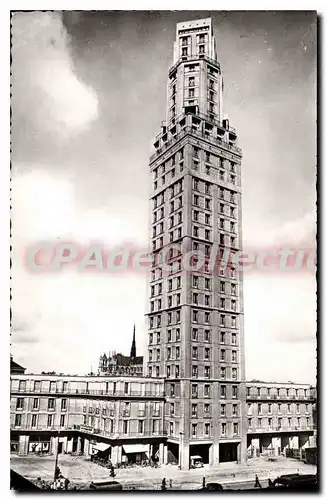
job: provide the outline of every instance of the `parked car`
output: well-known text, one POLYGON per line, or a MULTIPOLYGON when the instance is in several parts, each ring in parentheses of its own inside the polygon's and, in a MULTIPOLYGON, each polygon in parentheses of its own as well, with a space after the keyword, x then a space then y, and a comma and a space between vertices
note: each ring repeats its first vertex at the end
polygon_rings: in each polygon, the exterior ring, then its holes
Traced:
POLYGON ((209 483, 205 485, 205 487, 200 488, 200 491, 221 491, 223 490, 223 486, 221 484, 217 483, 209 483))
POLYGON ((190 468, 199 468, 204 467, 204 464, 203 460, 201 456, 191 456, 190 459, 190 468))
POLYGON ((282 488, 306 490, 305 489, 313 490, 317 488, 317 476, 312 474, 307 475, 299 474, 291 474, 287 475, 283 475, 277 478, 273 482, 273 488, 282 488))
POLYGON ((117 481, 95 481, 97 482, 92 482, 90 485, 90 489, 93 490, 100 490, 104 491, 115 490, 123 490, 123 488, 121 484, 117 481))

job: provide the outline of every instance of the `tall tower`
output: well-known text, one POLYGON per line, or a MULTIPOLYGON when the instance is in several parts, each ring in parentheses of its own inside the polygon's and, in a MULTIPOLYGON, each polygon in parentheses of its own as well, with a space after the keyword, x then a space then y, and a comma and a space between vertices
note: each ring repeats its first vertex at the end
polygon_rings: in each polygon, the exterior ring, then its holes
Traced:
POLYGON ((210 268, 209 259, 216 252, 220 255, 227 250, 232 255, 238 252, 242 245, 241 220, 241 151, 236 145, 236 132, 222 116, 223 84, 211 18, 177 24, 176 39, 174 46, 174 64, 169 71, 166 121, 162 123, 161 130, 154 143, 155 151, 149 160, 152 179, 151 206, 151 245, 154 256, 165 253, 165 265, 160 267, 156 261, 151 270, 148 320, 149 328, 147 363, 147 375, 165 377, 167 403, 165 413, 168 448, 178 461, 182 469, 188 469, 190 456, 199 455, 207 462, 246 461, 246 435, 242 276, 235 265, 215 272, 210 268), (190 252, 199 253, 191 268, 185 265, 185 256, 190 252), (200 252, 205 260, 200 267, 200 252))

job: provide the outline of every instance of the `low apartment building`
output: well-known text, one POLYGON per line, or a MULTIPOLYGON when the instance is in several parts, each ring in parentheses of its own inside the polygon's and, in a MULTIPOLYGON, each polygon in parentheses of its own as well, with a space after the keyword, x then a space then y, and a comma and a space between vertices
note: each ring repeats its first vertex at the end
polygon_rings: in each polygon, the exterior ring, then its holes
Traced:
MULTIPOLYGON (((92 454, 97 450, 106 450, 114 463, 119 463, 125 460, 135 461, 136 456, 144 453, 148 457, 157 456, 162 463, 167 461, 168 440, 170 435, 169 424, 171 417, 177 410, 166 396, 163 378, 127 376, 114 377, 90 376, 71 376, 51 374, 11 374, 11 451, 21 454, 26 454, 40 451, 54 453, 59 452, 92 454)), ((316 396, 315 389, 309 385, 297 384, 266 383, 253 381, 246 384, 247 417, 247 440, 248 458, 262 453, 277 454, 286 453, 288 449, 301 449, 315 446, 315 432, 314 413, 316 396)), ((205 407, 196 413, 197 418, 204 423, 208 417, 205 407)), ((222 413, 227 411, 225 401, 221 400, 220 405, 222 413)), ((200 445, 204 439, 199 435, 192 438, 200 445)))
POLYGON ((311 385, 287 383, 270 383, 254 381, 247 383, 247 433, 248 455, 253 456, 266 451, 271 454, 286 453, 286 449, 298 449, 315 446, 315 435, 314 412, 316 397, 316 390, 311 385))
POLYGON ((131 376, 117 377, 42 375, 26 374, 28 375, 13 375, 11 379, 11 450, 23 454, 40 451, 54 453, 59 452, 92 454, 96 449, 100 450, 109 449, 109 455, 114 463, 122 462, 126 455, 133 459, 138 454, 144 453, 149 457, 160 454, 160 459, 164 461, 164 380, 131 376))

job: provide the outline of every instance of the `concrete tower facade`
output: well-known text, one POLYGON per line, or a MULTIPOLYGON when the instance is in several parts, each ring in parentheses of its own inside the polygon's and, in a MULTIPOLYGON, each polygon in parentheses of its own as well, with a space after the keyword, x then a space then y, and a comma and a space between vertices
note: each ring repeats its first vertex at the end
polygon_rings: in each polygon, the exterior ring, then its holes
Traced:
POLYGON ((151 220, 151 246, 155 259, 151 272, 149 287, 149 332, 147 362, 147 375, 154 377, 165 377, 166 406, 165 416, 168 450, 176 459, 182 469, 189 469, 190 455, 200 455, 211 464, 227 461, 245 462, 246 458, 246 426, 242 275, 234 264, 212 269, 213 258, 229 255, 230 260, 242 248, 241 215, 241 151, 236 145, 236 132, 222 116, 223 81, 217 54, 211 18, 177 24, 176 39, 174 46, 174 64, 169 72, 166 121, 162 123, 161 130, 154 143, 155 151, 149 160, 152 184, 150 204, 151 220), (164 265, 158 264, 157 255, 164 256, 164 265), (185 264, 192 252, 191 266, 185 264))

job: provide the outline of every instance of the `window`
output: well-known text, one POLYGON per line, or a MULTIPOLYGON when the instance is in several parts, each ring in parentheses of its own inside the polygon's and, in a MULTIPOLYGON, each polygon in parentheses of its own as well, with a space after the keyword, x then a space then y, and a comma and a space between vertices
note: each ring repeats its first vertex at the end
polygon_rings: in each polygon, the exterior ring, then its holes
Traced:
POLYGON ((20 391, 24 392, 26 389, 26 381, 20 380, 19 383, 19 391, 20 391))
POLYGON ((54 410, 55 406, 55 400, 54 398, 50 398, 48 401, 48 410, 54 410))
POLYGON ((37 415, 35 414, 32 415, 31 423, 31 427, 36 427, 37 425, 37 415))
POLYGON ((210 385, 206 384, 204 386, 204 397, 210 397, 211 391, 210 389, 210 385))
POLYGON ((60 415, 60 427, 64 427, 65 425, 65 415, 60 415))
POLYGON ((210 404, 204 404, 204 411, 205 415, 211 414, 210 413, 210 404))
POLYGON ((33 400, 33 409, 36 410, 39 408, 39 399, 35 398, 33 400))
POLYGON ((208 436, 210 435, 210 425, 209 423, 205 423, 205 435, 208 436))
POLYGON ((196 437, 197 435, 197 424, 192 424, 192 437, 196 437))
POLYGON ((220 394, 221 398, 226 398, 226 387, 225 385, 221 385, 220 388, 220 394))
POLYGON ((225 332, 221 332, 220 335, 220 343, 224 344, 225 342, 225 332))
POLYGON ((192 328, 192 339, 193 341, 197 341, 198 337, 198 330, 194 328, 193 330, 192 328))
POLYGON ((238 423, 234 423, 233 426, 233 435, 238 435, 238 423))
POLYGON ((197 417, 197 408, 198 408, 197 404, 192 404, 192 417, 197 417))
POLYGON ((15 427, 20 427, 21 425, 21 414, 16 414, 15 417, 15 424, 14 422, 15 427))
POLYGON ((220 370, 220 377, 221 379, 225 379, 226 377, 226 369, 225 367, 221 367, 220 370))
MULTIPOLYGON (((210 342, 210 330, 205 330, 204 333, 204 341, 206 342, 210 342)), ((210 357, 210 353, 209 351, 209 355, 210 357)))
POLYGON ((61 402, 61 409, 62 411, 67 409, 67 399, 62 399, 61 402))
POLYGON ((211 374, 211 372, 210 367, 206 366, 205 368, 204 366, 204 377, 206 378, 210 378, 211 374))
POLYGON ((225 404, 221 404, 220 407, 220 415, 224 417, 226 414, 226 406, 225 404))
POLYGON ((39 392, 41 389, 41 382, 39 381, 34 381, 34 391, 35 391, 39 392))
POLYGON ((238 389, 237 386, 232 386, 232 398, 237 398, 238 393, 238 389))
POLYGON ((198 349, 197 347, 193 347, 192 350, 192 358, 194 359, 198 359, 198 349))
POLYGON ((209 358, 210 360, 210 350, 209 348, 205 348, 204 351, 204 358, 208 360, 209 358))
POLYGON ((238 412, 237 414, 237 408, 238 408, 236 404, 233 404, 232 407, 232 415, 233 417, 237 416, 238 412))
POLYGON ((197 398, 198 396, 198 386, 194 384, 191 387, 191 394, 192 398, 197 398))
POLYGON ((125 420, 123 422, 123 434, 127 434, 128 432, 128 422, 129 421, 125 420))
POLYGON ((226 434, 226 423, 221 423, 221 436, 225 436, 226 434))
POLYGON ((232 368, 232 379, 236 380, 237 378, 237 370, 236 368, 232 368))
POLYGON ((17 398, 16 406, 16 410, 23 410, 24 406, 24 398, 17 398))

